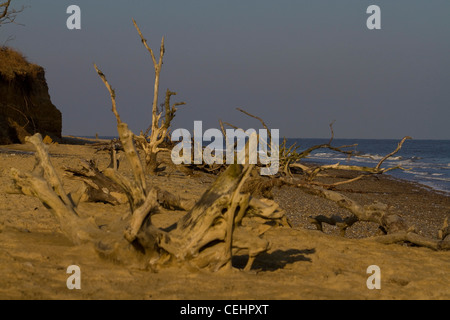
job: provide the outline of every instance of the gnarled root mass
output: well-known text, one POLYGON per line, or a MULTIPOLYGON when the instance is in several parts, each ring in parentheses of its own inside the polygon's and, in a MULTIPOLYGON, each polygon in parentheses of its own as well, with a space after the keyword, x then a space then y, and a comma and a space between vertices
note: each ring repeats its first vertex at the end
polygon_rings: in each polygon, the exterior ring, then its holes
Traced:
POLYGON ((161 196, 171 197, 158 188, 147 188, 143 168, 131 138, 132 134, 124 123, 118 125, 121 140, 127 157, 132 165, 134 178, 129 180, 111 168, 105 170, 105 175, 120 186, 130 202, 131 213, 122 223, 124 227, 120 232, 105 232, 98 227, 90 214, 81 212, 72 196, 65 193, 60 179, 50 161, 46 147, 39 133, 27 139, 36 147, 37 166, 34 173, 23 173, 16 169, 12 169, 12 177, 16 187, 22 194, 36 196, 58 219, 63 233, 75 244, 92 242, 101 256, 126 264, 133 264, 137 262, 151 268, 156 268, 173 262, 216 271, 225 268, 230 268, 233 254, 244 252, 250 256, 245 269, 249 271, 256 256, 270 248, 269 242, 260 236, 274 224, 289 225, 284 213, 275 202, 265 199, 259 200, 241 192, 242 187, 253 167, 252 165, 231 165, 217 179, 194 206, 173 226, 165 229, 159 228, 152 224, 152 215, 160 209, 161 196))

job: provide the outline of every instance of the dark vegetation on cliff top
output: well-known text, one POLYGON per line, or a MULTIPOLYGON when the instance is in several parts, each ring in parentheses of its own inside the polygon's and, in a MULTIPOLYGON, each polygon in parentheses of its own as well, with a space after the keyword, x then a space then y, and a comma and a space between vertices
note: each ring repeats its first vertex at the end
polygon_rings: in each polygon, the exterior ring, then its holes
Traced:
POLYGON ((24 55, 20 52, 15 49, 8 47, 0 47, 0 77, 6 81, 10 81, 14 80, 17 76, 24 77, 28 77, 33 79, 37 78, 38 74, 42 71, 42 67, 32 63, 28 62, 24 55))

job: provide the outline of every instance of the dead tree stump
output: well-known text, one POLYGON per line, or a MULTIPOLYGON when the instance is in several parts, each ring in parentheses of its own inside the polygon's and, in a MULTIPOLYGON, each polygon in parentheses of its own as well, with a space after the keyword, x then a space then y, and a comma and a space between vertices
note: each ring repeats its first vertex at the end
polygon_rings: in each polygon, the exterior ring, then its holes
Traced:
POLYGON ((250 256, 245 271, 250 269, 257 255, 268 250, 270 246, 269 242, 261 237, 271 224, 288 224, 283 212, 274 201, 260 201, 240 192, 243 185, 253 167, 252 165, 231 165, 216 180, 189 212, 179 220, 173 228, 161 229, 152 224, 151 216, 159 210, 158 196, 162 191, 155 188, 146 188, 142 167, 131 137, 131 132, 123 122, 119 127, 120 136, 128 159, 136 162, 132 165, 134 177, 131 181, 120 175, 112 169, 107 169, 105 175, 119 182, 127 194, 130 203, 131 213, 123 222, 122 232, 110 233, 105 232, 96 225, 89 212, 80 212, 77 204, 65 193, 60 179, 50 161, 46 147, 42 142, 42 138, 39 133, 27 139, 37 148, 38 167, 35 174, 23 173, 16 169, 12 169, 12 177, 16 188, 24 194, 37 197, 58 219, 62 230, 74 244, 78 244, 91 241, 101 256, 127 264, 138 262, 150 268, 155 268, 172 263, 204 268, 214 271, 231 268, 232 255, 244 251, 250 256))

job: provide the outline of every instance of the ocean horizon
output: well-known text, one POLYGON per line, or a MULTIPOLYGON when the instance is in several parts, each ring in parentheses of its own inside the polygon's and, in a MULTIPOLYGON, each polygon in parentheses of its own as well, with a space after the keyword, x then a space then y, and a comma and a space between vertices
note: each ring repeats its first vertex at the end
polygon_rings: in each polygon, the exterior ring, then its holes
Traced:
MULTIPOLYGON (((429 187, 435 190, 444 192, 450 195, 450 140, 429 140, 411 139, 405 141, 401 149, 394 155, 383 162, 381 168, 400 166, 406 170, 397 169, 390 171, 387 174, 396 178, 416 182, 429 187)), ((344 154, 333 151, 329 149, 319 149, 312 152, 310 156, 303 161, 308 162, 313 162, 321 164, 333 164, 338 163, 348 165, 354 165, 374 167, 383 157, 396 149, 398 142, 402 139, 334 139, 332 145, 336 147, 356 144, 356 146, 351 148, 346 148, 346 150, 353 150, 356 154, 350 158, 344 154)), ((295 143, 299 151, 304 150, 312 146, 329 142, 329 139, 302 138, 296 139, 287 139, 287 145, 291 145, 295 143)))

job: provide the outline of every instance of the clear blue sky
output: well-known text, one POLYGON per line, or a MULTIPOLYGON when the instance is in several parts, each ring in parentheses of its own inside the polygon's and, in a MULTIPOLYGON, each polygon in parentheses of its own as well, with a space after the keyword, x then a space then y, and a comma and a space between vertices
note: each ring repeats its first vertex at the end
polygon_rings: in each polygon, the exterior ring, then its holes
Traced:
POLYGON ((257 128, 259 123, 234 109, 240 107, 265 119, 270 127, 280 129, 280 135, 288 137, 329 137, 329 122, 336 120, 334 127, 336 138, 400 138, 406 135, 419 139, 450 139, 450 0, 398 0, 394 1, 334 0, 227 1, 205 0, 115 1, 13 0, 15 7, 28 6, 16 21, 24 26, 7 25, 0 28, 0 44, 10 35, 16 38, 7 44, 21 50, 31 61, 44 67, 52 101, 63 113, 63 134, 84 135, 116 135, 115 120, 110 110, 109 94, 93 68, 94 61, 107 76, 117 95, 118 108, 122 118, 137 133, 149 125, 154 73, 151 60, 132 24, 131 17, 135 18, 153 50, 158 53, 161 37, 165 35, 166 51, 161 78, 161 94, 168 88, 179 93, 173 101, 186 101, 187 105, 180 108, 173 124, 174 128, 185 128, 192 131, 194 120, 204 120, 203 128, 218 127, 218 118, 245 128, 257 128), (66 9, 71 3, 81 7, 81 30, 68 30, 66 9), (381 7, 381 30, 368 30, 366 9, 371 3, 381 7))

